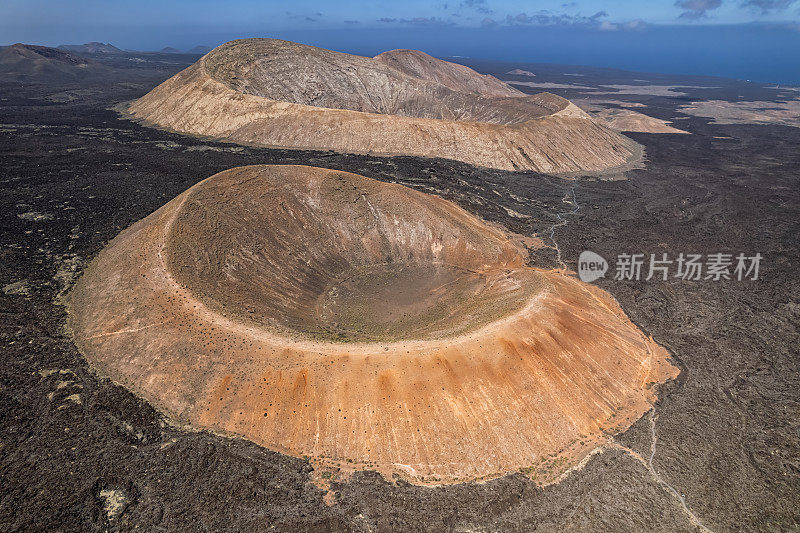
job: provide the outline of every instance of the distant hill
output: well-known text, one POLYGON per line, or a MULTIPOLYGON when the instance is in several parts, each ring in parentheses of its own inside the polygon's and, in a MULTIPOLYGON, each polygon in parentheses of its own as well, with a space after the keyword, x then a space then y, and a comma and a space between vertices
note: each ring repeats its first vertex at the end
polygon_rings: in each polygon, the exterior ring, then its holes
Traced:
POLYGON ((198 45, 187 51, 187 53, 192 54, 205 54, 211 51, 211 47, 206 46, 202 45, 198 45))
POLYGON ((90 42, 79 45, 60 45, 58 49, 70 52, 85 54, 120 54, 125 52, 109 43, 95 42, 90 42))
POLYGON ((17 43, 0 50, 0 75, 6 78, 21 81, 53 81, 82 79, 106 74, 114 70, 109 67, 98 62, 67 51, 55 48, 17 43))
POLYGON ((162 49, 159 51, 162 53, 176 54, 180 54, 183 53, 182 51, 173 47, 166 47, 162 49))
POLYGON ((510 70, 507 74, 521 76, 526 76, 533 77, 536 75, 535 74, 527 70, 517 69, 510 70))
POLYGON ((642 152, 636 143, 593 119, 569 101, 551 93, 526 95, 495 78, 414 50, 395 50, 370 58, 274 39, 241 39, 219 46, 200 60, 129 105, 129 112, 143 121, 169 129, 252 144, 356 153, 407 155, 448 158, 479 166, 508 170, 532 170, 545 173, 605 170, 636 160, 642 152))

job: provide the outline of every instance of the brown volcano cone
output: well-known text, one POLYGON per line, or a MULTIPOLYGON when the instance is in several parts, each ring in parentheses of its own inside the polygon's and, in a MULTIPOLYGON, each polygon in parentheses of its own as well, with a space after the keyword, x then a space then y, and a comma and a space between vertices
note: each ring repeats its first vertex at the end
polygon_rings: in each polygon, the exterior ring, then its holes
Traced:
POLYGON ((527 96, 497 79, 416 51, 396 50, 371 59, 273 39, 247 39, 225 43, 129 106, 131 114, 149 123, 182 132, 216 137, 257 145, 373 154, 410 155, 448 158, 486 167, 554 172, 599 171, 629 163, 641 155, 640 145, 598 123, 566 99, 547 93, 527 96))
POLYGON ((624 429, 648 410, 655 399, 653 386, 677 375, 664 350, 642 334, 607 293, 562 274, 527 268, 525 251, 508 236, 443 199, 348 173, 302 166, 252 166, 225 171, 199 183, 120 234, 93 261, 69 297, 70 324, 78 345, 98 371, 123 383, 178 418, 195 425, 235 433, 267 447, 300 456, 400 473, 415 481, 453 481, 480 478, 523 469, 542 473, 558 455, 561 470, 582 457, 610 431, 624 429))
POLYGON ((100 77, 112 73, 113 69, 99 62, 59 49, 42 46, 18 43, 13 45, 0 48, 0 79, 4 80, 31 81, 67 81, 100 77))

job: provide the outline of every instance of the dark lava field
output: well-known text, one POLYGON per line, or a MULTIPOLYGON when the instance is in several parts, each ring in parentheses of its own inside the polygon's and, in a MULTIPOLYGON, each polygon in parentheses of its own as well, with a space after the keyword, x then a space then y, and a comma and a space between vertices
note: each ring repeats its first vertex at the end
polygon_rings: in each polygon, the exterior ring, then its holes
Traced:
MULTIPOLYGON (((679 106, 698 100, 768 100, 778 98, 776 90, 759 84, 720 79, 654 75, 588 68, 479 62, 473 65, 482 72, 501 73, 517 67, 537 72, 536 81, 560 84, 684 85, 679 95, 613 94, 605 97, 644 104, 635 110, 669 121, 692 135, 628 134, 646 148, 646 167, 617 176, 562 177, 481 169, 450 161, 402 157, 373 157, 246 147, 151 129, 122 117, 113 107, 142 95, 196 58, 152 58, 132 68, 122 61, 109 79, 68 85, 0 82, 0 265, 0 531, 564 531, 797 531, 800 526, 800 289, 798 232, 800 217, 800 127, 749 124, 723 125, 681 113, 679 106), (610 260, 623 253, 709 254, 719 252, 763 256, 758 280, 613 280, 613 271, 597 283, 616 298, 633 322, 669 351, 682 374, 660 390, 657 407, 557 484, 542 488, 519 473, 483 483, 420 487, 365 471, 331 482, 332 497, 311 481, 312 467, 307 461, 272 452, 244 440, 174 426, 146 402, 93 371, 71 341, 61 300, 84 268, 111 238, 195 183, 223 169, 255 163, 298 163, 344 170, 438 194, 521 235, 540 237, 546 246, 532 251, 534 266, 558 267, 557 248, 565 265, 575 271, 579 252, 589 249, 610 260)), ((549 89, 568 98, 582 97, 579 88, 549 89)))

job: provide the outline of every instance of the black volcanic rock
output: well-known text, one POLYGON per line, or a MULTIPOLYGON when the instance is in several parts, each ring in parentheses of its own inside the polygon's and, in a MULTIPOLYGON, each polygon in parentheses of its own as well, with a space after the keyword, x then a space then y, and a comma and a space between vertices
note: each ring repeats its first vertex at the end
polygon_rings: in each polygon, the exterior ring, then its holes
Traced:
MULTIPOLYGON (((0 530, 127 531, 259 530, 296 531, 441 531, 464 530, 523 531, 696 531, 679 500, 651 471, 675 487, 696 518, 715 531, 793 531, 800 522, 797 411, 800 376, 798 311, 800 244, 796 232, 800 191, 800 128, 714 123, 707 118, 686 115, 681 106, 697 101, 778 101, 782 91, 741 81, 599 69, 468 60, 480 72, 501 75, 516 67, 537 73, 540 82, 566 82, 563 72, 583 73, 582 85, 639 84, 713 86, 717 89, 685 89, 687 98, 629 95, 612 97, 648 106, 642 110, 676 124, 694 135, 631 134, 646 146, 647 168, 628 173, 628 179, 559 178, 535 173, 492 170, 441 159, 351 155, 240 146, 148 128, 120 117, 111 107, 141 94, 139 69, 149 69, 149 87, 178 72, 181 55, 173 61, 115 69, 103 89, 55 106, 47 97, 54 87, 10 84, 0 73, 0 175, 3 179, 0 213, 2 363, 0 367, 0 530), (325 166, 439 195, 480 217, 516 233, 541 236, 546 246, 530 250, 538 268, 558 267, 550 230, 569 268, 576 269, 579 251, 589 248, 610 260, 623 252, 710 253, 733 250, 764 254, 759 281, 690 282, 674 277, 646 281, 598 280, 642 329, 667 346, 686 376, 662 390, 656 410, 614 441, 644 458, 647 466, 621 448, 607 448, 557 484, 540 487, 520 473, 485 482, 426 487, 385 480, 371 467, 348 478, 332 472, 328 496, 314 481, 325 471, 305 460, 269 451, 241 439, 169 425, 158 411, 119 384, 98 377, 65 334, 66 313, 59 296, 99 251, 126 226, 151 213, 202 178, 232 167, 265 163, 325 166)), ((582 96, 579 90, 558 90, 564 96, 582 96)))

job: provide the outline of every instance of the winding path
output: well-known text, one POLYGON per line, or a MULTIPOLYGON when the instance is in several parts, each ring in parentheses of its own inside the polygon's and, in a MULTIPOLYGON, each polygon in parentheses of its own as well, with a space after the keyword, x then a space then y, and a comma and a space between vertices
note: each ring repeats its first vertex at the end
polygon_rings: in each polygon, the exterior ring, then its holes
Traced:
POLYGON ((557 260, 562 270, 567 270, 566 264, 562 261, 562 254, 558 244, 555 238, 555 232, 556 228, 565 226, 568 224, 568 220, 564 217, 568 215, 574 215, 580 210, 580 206, 577 201, 575 193, 575 184, 570 188, 570 192, 565 195, 562 201, 570 203, 574 206, 572 210, 563 212, 556 213, 557 222, 550 227, 549 234, 550 239, 557 254, 557 260), (569 199, 570 195, 573 199, 569 199))
MULTIPOLYGON (((686 502, 684 496, 658 473, 653 465, 657 445, 656 422, 658 416, 654 407, 648 412, 648 419, 650 423, 651 440, 650 455, 646 460, 637 452, 617 442, 611 437, 609 443, 606 447, 619 449, 643 465, 660 485, 669 493, 677 499, 691 524, 705 533, 714 533, 711 529, 705 526, 689 507, 686 502)), ((555 230, 568 224, 566 216, 575 214, 581 209, 575 194, 575 185, 573 185, 568 193, 564 196, 563 201, 571 203, 574 207, 569 211, 556 213, 557 222, 550 227, 549 234, 552 245, 557 254, 557 261, 562 269, 566 271, 566 266, 562 259, 561 251, 555 237, 555 230)))

